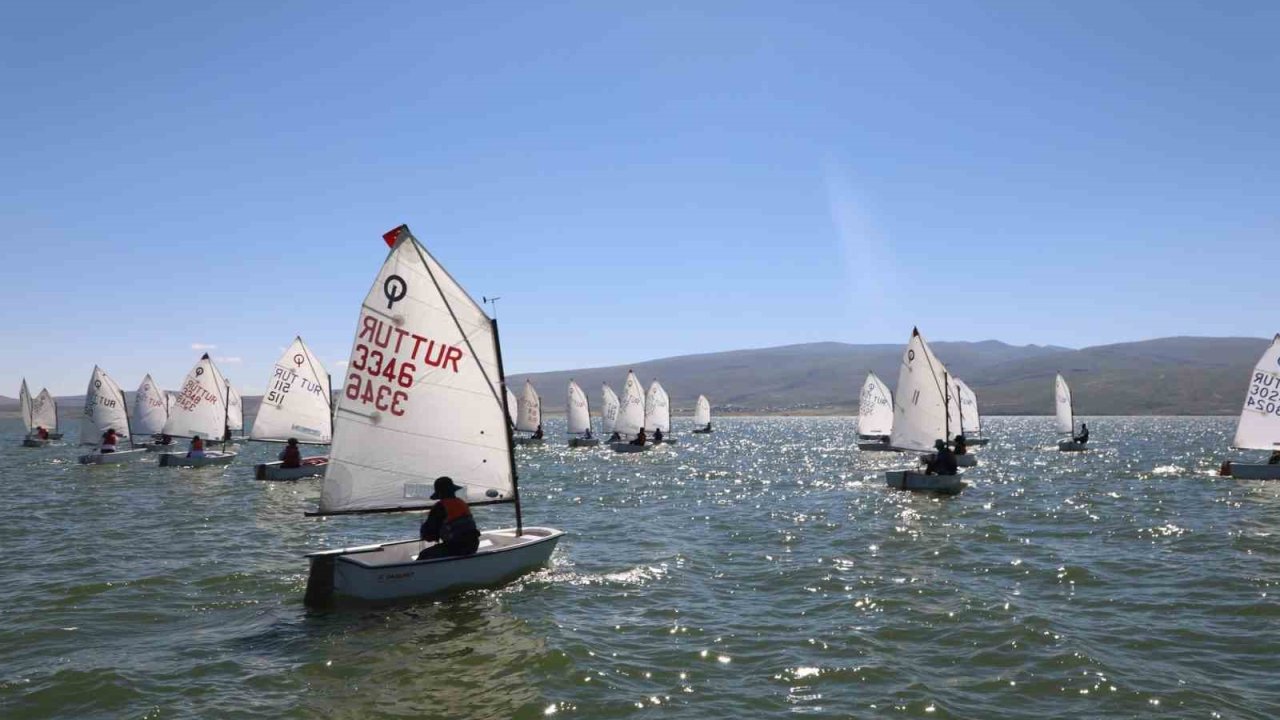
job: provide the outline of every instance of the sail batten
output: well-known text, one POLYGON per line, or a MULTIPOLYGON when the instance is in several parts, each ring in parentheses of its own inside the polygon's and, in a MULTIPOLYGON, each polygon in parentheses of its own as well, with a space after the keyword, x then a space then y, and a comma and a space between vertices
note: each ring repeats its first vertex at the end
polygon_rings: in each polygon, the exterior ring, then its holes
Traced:
POLYGON ((458 496, 473 505, 514 501, 515 497, 513 463, 508 438, 508 421, 503 409, 504 391, 494 324, 479 306, 403 226, 361 306, 334 422, 330 456, 317 515, 413 510, 432 506, 433 480, 446 475, 464 489, 458 496))
POLYGON ((253 440, 269 442, 285 442, 292 438, 307 444, 328 445, 332 438, 331 387, 329 377, 323 366, 299 336, 291 344, 276 362, 266 391, 263 397, 249 437, 253 440))
POLYGON ((602 383, 602 406, 601 415, 602 423, 601 432, 606 435, 610 435, 615 431, 620 410, 620 402, 618 396, 607 383, 602 383))
POLYGON ((891 393, 883 381, 873 372, 869 372, 861 390, 858 421, 858 433, 866 437, 890 435, 893 427, 894 411, 891 393))
POLYGON ((1280 450, 1280 334, 1276 334, 1271 344, 1260 358, 1251 373, 1232 446, 1239 449, 1280 450))

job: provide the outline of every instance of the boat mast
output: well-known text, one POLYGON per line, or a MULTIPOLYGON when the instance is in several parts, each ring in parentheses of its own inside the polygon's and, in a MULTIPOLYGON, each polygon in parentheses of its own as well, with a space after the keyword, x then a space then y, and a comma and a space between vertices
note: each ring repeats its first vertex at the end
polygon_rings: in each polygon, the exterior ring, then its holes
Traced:
MULTIPOLYGON (((513 446, 513 430, 512 425, 510 421, 505 423, 506 433, 507 454, 509 462, 514 500, 516 523, 516 536, 522 536, 522 511, 518 483, 518 477, 513 446)), ((494 317, 490 322, 493 332, 498 368, 499 388, 504 415, 509 419, 510 415, 507 401, 506 382, 497 321, 494 317)))
POLYGON ((133 439, 133 433, 131 427, 131 422, 126 398, 123 389, 117 386, 117 389, 119 389, 121 394, 121 402, 125 413, 126 423, 126 430, 130 444, 130 449, 136 449, 133 439))

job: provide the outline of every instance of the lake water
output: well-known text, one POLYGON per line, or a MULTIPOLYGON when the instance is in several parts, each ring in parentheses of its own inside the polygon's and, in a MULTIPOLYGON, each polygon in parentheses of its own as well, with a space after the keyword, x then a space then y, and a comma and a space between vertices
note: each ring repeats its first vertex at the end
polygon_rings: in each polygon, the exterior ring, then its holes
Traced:
MULTIPOLYGON (((941 499, 886 490, 881 471, 906 464, 900 455, 858 453, 851 418, 725 419, 711 436, 680 435, 680 445, 636 456, 563 448, 556 420, 548 423, 548 446, 518 451, 526 521, 568 530, 549 568, 502 589, 389 608, 311 613, 302 606, 307 551, 415 535, 420 514, 304 519, 318 497, 319 481, 273 485, 252 480, 251 464, 276 450, 250 444, 231 467, 172 471, 148 461, 118 468, 78 466, 76 447, 22 449, 17 421, 0 427, 0 548, 0 718, 104 717, 695 717, 705 720, 779 716, 942 718, 1082 717, 1268 718, 1280 716, 1280 483, 1218 478, 1235 420, 1218 418, 1090 418, 1092 453, 1058 454, 1048 418, 994 418, 963 495, 941 499)), ((486 527, 511 525, 511 510, 480 508, 486 527)))

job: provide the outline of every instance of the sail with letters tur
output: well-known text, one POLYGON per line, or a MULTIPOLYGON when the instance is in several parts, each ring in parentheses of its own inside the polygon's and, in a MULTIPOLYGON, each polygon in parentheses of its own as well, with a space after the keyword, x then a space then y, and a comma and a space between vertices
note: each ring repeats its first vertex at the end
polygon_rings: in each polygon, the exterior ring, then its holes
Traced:
POLYGON ((515 503, 516 528, 484 531, 475 554, 443 558, 426 551, 433 546, 420 538, 312 553, 306 602, 317 605, 339 597, 384 600, 440 593, 462 585, 477 586, 500 582, 547 562, 562 531, 522 527, 512 438, 504 407, 504 378, 497 325, 404 225, 383 237, 391 248, 362 304, 343 390, 338 399, 330 459, 316 515, 402 511, 428 508, 437 503, 433 483, 445 476, 459 489, 456 496, 470 505, 515 503), (369 362, 376 351, 381 362, 369 362))
POLYGON ((669 396, 658 381, 654 380, 651 384, 645 396, 645 404, 644 427, 651 432, 659 430, 665 435, 671 432, 670 408, 669 396))
POLYGON ((130 423, 124 393, 117 383, 99 367, 95 366, 86 392, 83 415, 81 421, 81 434, 80 445, 100 445, 103 434, 109 429, 113 429, 119 438, 126 439, 130 436, 130 423))
POLYGON ((602 410, 601 412, 602 424, 601 432, 607 437, 611 435, 615 431, 620 409, 620 402, 618 396, 607 383, 602 383, 602 410))
POLYGON ((1255 366, 1250 376, 1250 381, 1240 415, 1232 446, 1239 449, 1280 450, 1280 334, 1277 334, 1255 366))
POLYGON ((590 433, 590 414, 588 400, 586 395, 575 381, 570 380, 568 387, 567 410, 567 430, 569 434, 582 436, 590 433))
POLYGON ((1055 429, 1060 434, 1074 434, 1074 425, 1072 395, 1066 380, 1061 374, 1057 374, 1055 380, 1055 429))
POLYGON ((887 436, 891 434, 894 418, 894 408, 888 387, 873 372, 869 372, 862 387, 860 398, 858 421, 858 435, 865 439, 887 436))
POLYGON ((147 374, 137 389, 132 410, 132 430, 140 436, 152 435, 161 433, 168 418, 168 403, 165 392, 158 387, 151 376, 147 374))
POLYGON ((520 397, 515 430, 532 433, 538 430, 541 425, 540 397, 531 381, 526 381, 520 397))
POLYGON ((46 388, 42 388, 41 392, 32 400, 32 421, 35 427, 43 427, 54 435, 58 432, 58 413, 56 401, 46 388))
POLYGON ((328 445, 332 438, 331 390, 329 376, 319 360, 299 336, 295 338, 275 364, 250 434, 250 440, 266 442, 286 442, 292 438, 303 444, 328 445))
POLYGON ((176 438, 189 438, 197 436, 206 440, 219 440, 224 436, 228 411, 228 383, 206 352, 184 379, 162 432, 176 438))

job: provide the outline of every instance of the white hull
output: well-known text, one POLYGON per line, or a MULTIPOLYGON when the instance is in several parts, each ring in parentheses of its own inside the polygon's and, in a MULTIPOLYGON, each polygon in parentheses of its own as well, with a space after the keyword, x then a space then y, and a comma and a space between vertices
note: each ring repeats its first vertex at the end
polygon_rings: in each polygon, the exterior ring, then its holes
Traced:
POLYGON ((571 438, 569 441, 569 447, 597 447, 601 441, 595 438, 586 439, 588 438, 571 438))
POLYGON ((416 561, 416 555, 431 544, 417 539, 375 545, 341 549, 312 554, 307 593, 307 604, 320 604, 342 598, 374 602, 433 596, 473 588, 497 585, 547 564, 563 532, 552 528, 527 527, 519 537, 513 528, 482 532, 480 549, 473 555, 416 561))
POLYGON ((1058 450, 1064 452, 1076 452, 1085 451, 1088 449, 1086 444, 1079 443, 1074 441, 1060 441, 1058 444, 1058 450))
POLYGON ((159 467, 201 467, 230 464, 238 454, 233 452, 206 451, 205 456, 201 458, 188 458, 185 453, 164 453, 159 455, 159 467))
POLYGON ((1280 480, 1280 465, 1273 464, 1251 463, 1242 463, 1230 462, 1230 471, 1231 477, 1241 479, 1276 479, 1280 480))
POLYGON ((952 495, 957 494, 964 488, 965 484, 959 475, 946 476, 940 475, 928 475, 912 471, 891 471, 886 473, 886 486, 895 489, 928 492, 952 495))
POLYGON ((50 440, 29 437, 24 439, 22 446, 34 448, 46 447, 50 442, 50 440))
POLYGON ((633 445, 628 442, 619 442, 615 443, 611 443, 610 447, 617 453, 636 453, 643 452, 649 449, 652 445, 633 445))
POLYGON ((324 476, 328 465, 328 457, 304 457, 300 468, 284 468, 281 461, 259 464, 255 466, 255 479, 267 481, 292 481, 307 478, 324 476))
POLYGON ((136 449, 122 450, 110 453, 92 453, 80 456, 79 461, 82 464, 119 464, 126 463, 139 458, 145 455, 147 451, 141 447, 136 449))

